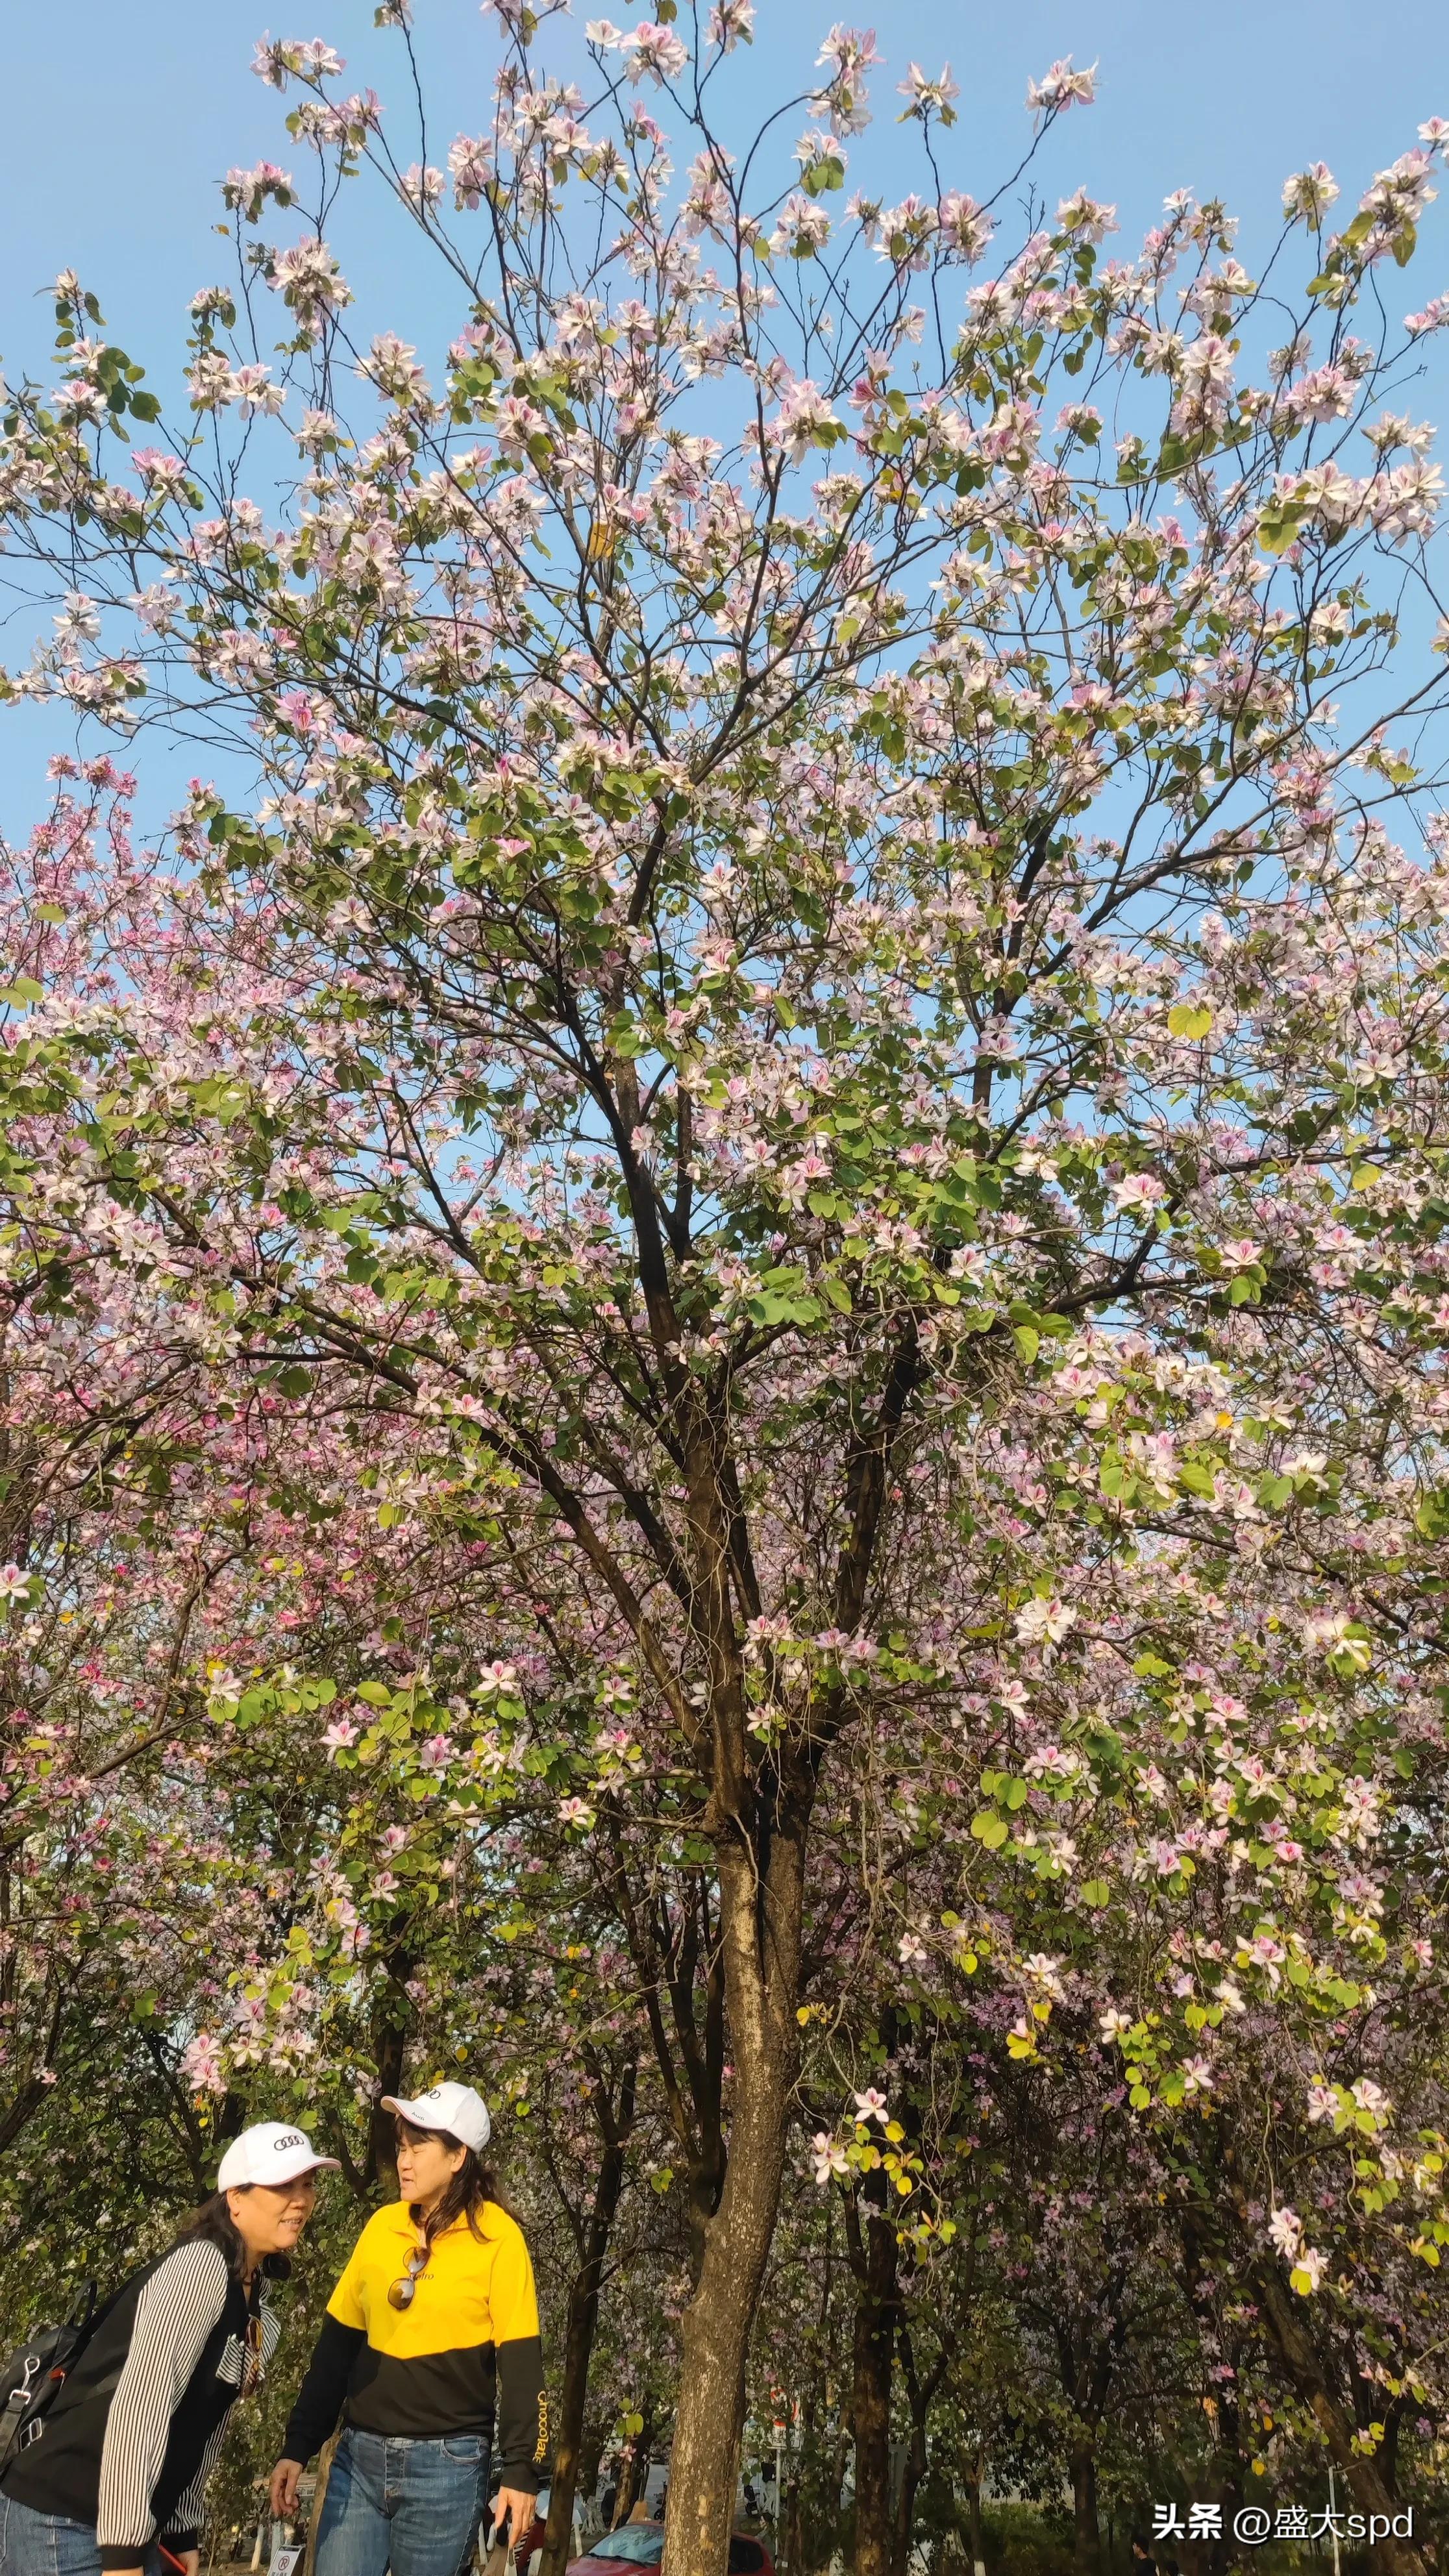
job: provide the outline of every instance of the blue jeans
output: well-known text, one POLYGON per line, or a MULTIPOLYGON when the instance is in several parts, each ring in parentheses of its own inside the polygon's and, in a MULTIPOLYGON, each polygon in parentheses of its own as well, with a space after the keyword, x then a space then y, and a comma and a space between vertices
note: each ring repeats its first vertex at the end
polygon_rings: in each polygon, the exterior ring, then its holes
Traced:
MULTIPOLYGON (((0 2492, 0 2576, 100 2576, 101 2562, 96 2526, 40 2512, 0 2492)), ((161 2576, 162 2563, 153 2545, 135 2553, 147 2576, 161 2576)))
POLYGON ((317 2576, 407 2576, 457 2576, 471 2558, 486 2498, 490 2447, 480 2435, 460 2434, 428 2439, 385 2437, 349 2426, 339 2440, 327 2484, 318 2533, 317 2576))

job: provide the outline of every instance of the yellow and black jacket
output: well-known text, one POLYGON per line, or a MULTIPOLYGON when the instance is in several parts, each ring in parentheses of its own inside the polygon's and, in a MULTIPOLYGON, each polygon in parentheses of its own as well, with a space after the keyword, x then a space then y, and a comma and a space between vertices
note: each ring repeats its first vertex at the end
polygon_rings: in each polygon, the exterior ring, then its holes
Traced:
POLYGON ((547 2419, 536 2294, 530 2256, 517 2223, 492 2201, 476 2211, 477 2237, 463 2214, 436 2237, 408 2308, 390 2306, 388 2288, 405 2275, 422 2238, 405 2202, 378 2211, 365 2228, 335 2290, 284 2437, 283 2456, 307 2461, 343 2419, 348 2425, 384 2436, 426 2438, 477 2432, 492 2440, 504 2485, 534 2491, 547 2473, 547 2419))

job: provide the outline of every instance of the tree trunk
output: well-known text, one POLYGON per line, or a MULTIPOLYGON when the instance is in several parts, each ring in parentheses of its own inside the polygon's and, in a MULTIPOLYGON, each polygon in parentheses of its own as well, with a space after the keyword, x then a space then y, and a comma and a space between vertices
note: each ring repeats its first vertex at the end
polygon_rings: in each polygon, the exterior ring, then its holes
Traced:
MULTIPOLYGON (((1253 2279, 1258 2299, 1289 2380, 1318 2423, 1330 2455, 1342 2473, 1356 2508, 1365 2515, 1386 2517, 1390 2523, 1403 2512, 1378 2460, 1354 2450, 1354 2424, 1334 2391, 1308 2326, 1295 2311, 1294 2295, 1266 2265, 1254 2266, 1253 2279)), ((1382 2576, 1424 2576, 1425 2561, 1414 2540, 1390 2534, 1374 2543, 1373 2561, 1382 2576)))
POLYGON ((790 1799, 780 1789, 772 1809, 757 1820, 752 1850, 739 1830, 722 1838, 719 1864, 720 1924, 733 2078, 727 2169, 718 2208, 708 2222, 697 2286, 683 2318, 682 2365, 672 2456, 663 2576, 722 2576, 734 2516, 748 2346, 777 2216, 797 2067, 801 1913, 809 1796, 790 1799))
POLYGON ((888 2212, 867 2206, 864 2236, 864 2265, 854 2327, 853 2415, 855 2444, 855 2576, 892 2576, 892 2535, 890 2453, 892 2375, 897 2318, 898 2245, 888 2212))
POLYGON ((1069 2453, 1073 2493, 1074 2543, 1074 2564, 1080 2576, 1097 2576, 1100 2558, 1100 2537, 1094 2431, 1084 2425, 1078 2425, 1069 2453))
POLYGON ((642 2418, 641 2428, 620 2468, 612 2527, 617 2529, 628 2522, 630 2515, 646 2489, 655 2421, 654 2399, 646 2392, 636 2410, 642 2418))
POLYGON ((891 2560, 892 2576, 907 2576, 912 2541, 916 2498, 927 2466, 927 2458, 924 2435, 920 2427, 915 2427, 903 2466, 900 2488, 895 2507, 891 2560))
MULTIPOLYGON (((1210 2559, 1213 2570, 1225 2570, 1237 2556, 1237 2546, 1232 2537, 1236 2515, 1244 2500, 1240 2410, 1236 2393, 1237 2379, 1225 2386, 1218 2400, 1217 2453, 1219 2468, 1218 2484, 1223 2510, 1223 2535, 1211 2545, 1210 2559)), ((1234 2363, 1238 2360, 1238 2348, 1233 2346, 1234 2363)))
POLYGON ((827 2540, 825 2555, 827 2561, 834 2557, 841 2543, 844 2516, 843 2495, 850 2443, 850 2422, 848 2409, 842 2408, 831 2458, 827 2493, 829 2510, 827 2540))
POLYGON ((780 2527, 782 2541, 781 2568, 784 2576, 805 2576, 805 2560, 801 2470, 797 2463, 788 2481, 780 2527))
MULTIPOLYGON (((903 2317, 899 2326, 900 2359, 910 2413, 911 2435, 896 2507, 892 2565, 894 2576, 906 2576, 913 2533, 915 2502, 929 2465, 927 2434, 932 2405, 947 2368, 952 2338, 943 2332, 937 2364, 924 2381, 916 2367, 913 2336, 903 2317)), ((971 2244, 974 2259, 974 2223, 971 2244)))
POLYGON ((973 2472, 967 2480, 968 2534, 974 2576, 986 2576, 984 2537, 981 2506, 982 2464, 978 2457, 973 2472))
POLYGON ((633 2119, 634 2072, 631 2067, 621 2088, 620 2109, 605 2138, 584 2245, 584 2259, 571 2287, 567 2315, 558 2420, 554 2436, 549 2509, 537 2576, 561 2576, 572 2554, 572 2530, 593 2344, 596 2331, 603 2269, 624 2177, 627 2142, 633 2119))
POLYGON ((395 2188, 396 2164, 395 2114, 382 2108, 383 2095, 400 2096, 410 2016, 406 1985, 417 1963, 411 1951, 398 1950, 387 1961, 387 1977, 374 2003, 372 2035, 379 2090, 371 2112, 364 2172, 366 2186, 375 2187, 380 2181, 395 2188))
POLYGON ((576 2491, 581 2487, 586 2498, 594 2496, 598 2488, 607 2435, 607 2426, 603 2417, 596 2413, 590 2420, 587 2416, 580 2444, 579 2469, 576 2491))

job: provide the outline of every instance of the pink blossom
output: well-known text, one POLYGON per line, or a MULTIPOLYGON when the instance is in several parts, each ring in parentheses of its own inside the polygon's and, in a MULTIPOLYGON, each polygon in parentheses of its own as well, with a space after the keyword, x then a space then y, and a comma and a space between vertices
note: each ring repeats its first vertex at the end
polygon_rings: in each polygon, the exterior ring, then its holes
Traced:
POLYGON ((825 2186, 836 2176, 849 2172, 849 2162, 844 2148, 824 2131, 819 2131, 813 2136, 810 2147, 813 2177, 818 2186, 825 2186))
POLYGON ((937 210, 940 241, 947 255, 973 263, 982 256, 994 233, 996 218, 967 194, 952 191, 942 197, 937 210))
POLYGON ((1292 176, 1285 183, 1282 194, 1283 212, 1290 222, 1303 221, 1318 226, 1339 195, 1339 188, 1327 166, 1321 161, 1292 176))
POLYGON ((792 384, 770 426, 772 436, 797 461, 814 445, 829 446, 845 434, 843 426, 813 381, 806 377, 792 384))
POLYGON ((454 183, 454 201, 457 208, 476 209, 482 201, 492 173, 492 148, 488 138, 459 135, 448 151, 448 169, 454 183))
POLYGON ((1297 2212, 1285 2205, 1275 2210, 1270 2218, 1268 2232, 1275 2249, 1287 2258, 1295 2256, 1302 2237, 1302 2222, 1297 2212))
POLYGON ((227 2078, 222 2062, 218 2040, 210 2033, 203 2030, 191 2040, 183 2053, 182 2066, 187 2079, 194 2091, 222 2095, 227 2090, 227 2078))
POLYGON ((689 62, 688 48, 673 28, 650 22, 631 30, 625 37, 622 49, 628 57, 628 78, 636 83, 647 74, 658 85, 679 77, 689 62))
POLYGON ((732 51, 738 42, 752 42, 755 19, 754 0, 713 0, 709 16, 707 34, 710 45, 725 53, 732 51))
POLYGON ((1097 65, 1077 71, 1069 57, 1055 60, 1041 80, 1029 80, 1026 97, 1027 108, 1034 113, 1065 113, 1074 103, 1094 104, 1097 65))

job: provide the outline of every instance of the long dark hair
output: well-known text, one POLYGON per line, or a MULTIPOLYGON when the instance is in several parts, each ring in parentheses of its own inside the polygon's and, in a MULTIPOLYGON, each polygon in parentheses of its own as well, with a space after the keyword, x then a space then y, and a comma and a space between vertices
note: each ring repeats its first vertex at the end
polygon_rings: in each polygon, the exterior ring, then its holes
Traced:
POLYGON ((421 2203, 411 2203, 408 2211, 430 2250, 434 2240, 461 2215, 466 2215, 471 2234, 481 2242, 483 2233, 477 2215, 486 2201, 504 2208, 495 2169, 453 2133, 445 2130, 421 2130, 400 2116, 395 2123, 399 2140, 434 2138, 448 2151, 462 2150, 463 2160, 432 2210, 424 2217, 421 2203))
MULTIPOLYGON (((238 2283, 244 2279, 248 2266, 247 2248, 230 2214, 227 2195, 219 2191, 210 2195, 191 2215, 178 2234, 177 2244, 202 2241, 217 2244, 225 2257, 230 2277, 238 2283)), ((288 2278, 291 2270, 290 2259, 279 2251, 263 2256, 259 2268, 265 2278, 280 2280, 288 2278)), ((243 2185, 234 2188, 249 2190, 255 2186, 243 2185)))

